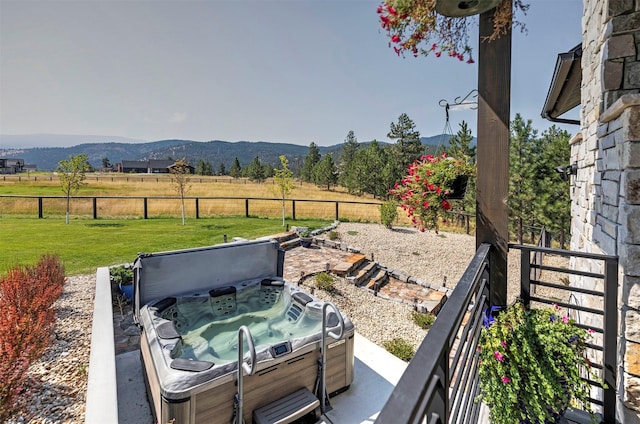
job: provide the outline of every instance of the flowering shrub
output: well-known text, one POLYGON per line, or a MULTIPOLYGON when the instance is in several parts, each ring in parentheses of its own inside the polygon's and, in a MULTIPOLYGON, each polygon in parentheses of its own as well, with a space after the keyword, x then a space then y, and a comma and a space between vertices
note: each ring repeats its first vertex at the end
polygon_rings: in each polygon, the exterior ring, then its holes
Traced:
POLYGON ((0 281, 0 302, 3 316, 0 322, 0 389, 0 422, 4 422, 14 411, 16 398, 23 384, 26 372, 32 362, 39 358, 50 340, 50 336, 55 318, 55 310, 52 305, 62 292, 65 277, 63 267, 56 256, 43 256, 35 266, 12 268, 0 281))
POLYGON ((553 308, 527 309, 519 301, 498 314, 495 320, 490 316, 485 319, 485 327, 482 331, 478 348, 480 361, 479 369, 481 392, 479 398, 490 407, 490 418, 492 423, 517 423, 527 419, 531 422, 553 422, 566 409, 570 402, 576 401, 586 410, 591 412, 588 400, 590 385, 580 377, 585 371, 594 381, 602 381, 590 370, 590 363, 585 353, 591 330, 582 329, 555 304, 553 308))
POLYGON ((437 233, 440 219, 446 224, 446 214, 451 208, 451 204, 447 198, 453 188, 453 184, 458 176, 470 176, 475 173, 475 169, 468 158, 455 159, 444 153, 439 156, 427 155, 423 156, 410 165, 406 176, 388 192, 398 200, 400 206, 407 214, 413 225, 421 231, 428 229, 434 229, 437 233))
MULTIPOLYGON (((398 56, 403 56, 406 52, 416 57, 420 54, 425 55, 432 53, 437 57, 445 55, 470 64, 474 62, 472 55, 472 49, 469 44, 469 30, 477 22, 472 18, 458 18, 446 17, 438 14, 435 9, 436 0, 384 0, 377 9, 382 29, 386 31, 390 40, 390 44, 398 56)), ((511 14, 518 10, 525 12, 530 7, 521 0, 514 0, 512 5, 512 0, 504 0, 495 8, 494 17, 494 30, 488 40, 494 40, 505 34, 512 25, 511 14)), ((522 24, 517 21, 513 23, 524 28, 522 24)))

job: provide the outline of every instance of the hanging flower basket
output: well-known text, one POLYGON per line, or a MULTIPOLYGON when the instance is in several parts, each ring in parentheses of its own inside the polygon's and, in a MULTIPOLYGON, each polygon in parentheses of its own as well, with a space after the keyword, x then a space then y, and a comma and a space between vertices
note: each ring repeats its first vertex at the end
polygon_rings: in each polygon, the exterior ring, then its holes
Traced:
POLYGON ((427 155, 423 156, 410 165, 406 176, 390 190, 389 194, 395 197, 399 202, 400 206, 407 214, 413 225, 421 231, 432 229, 438 231, 440 222, 446 223, 451 207, 450 200, 463 197, 469 176, 475 175, 475 167, 467 157, 456 159, 444 153, 439 156, 427 155))

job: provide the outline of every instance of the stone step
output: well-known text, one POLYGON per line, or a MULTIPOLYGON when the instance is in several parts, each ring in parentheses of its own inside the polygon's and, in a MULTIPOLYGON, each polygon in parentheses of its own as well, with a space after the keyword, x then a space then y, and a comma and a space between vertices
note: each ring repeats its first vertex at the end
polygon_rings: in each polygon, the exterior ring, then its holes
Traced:
POLYGON ((350 274, 354 270, 358 268, 362 262, 366 259, 365 255, 358 253, 354 253, 348 257, 343 261, 335 265, 332 270, 333 273, 339 276, 345 276, 350 274))
POLYGON ((373 262, 366 260, 361 263, 361 266, 354 270, 352 280, 355 285, 360 286, 364 284, 378 269, 378 264, 375 262, 373 262))
POLYGON ((386 270, 378 269, 376 274, 370 279, 365 288, 371 289, 377 292, 387 282, 389 278, 386 270))

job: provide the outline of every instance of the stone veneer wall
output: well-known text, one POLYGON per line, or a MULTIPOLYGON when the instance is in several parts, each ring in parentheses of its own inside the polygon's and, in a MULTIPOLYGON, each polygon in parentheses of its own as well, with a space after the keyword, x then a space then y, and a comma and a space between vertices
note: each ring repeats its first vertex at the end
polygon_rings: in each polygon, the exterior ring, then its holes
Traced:
MULTIPOLYGON (((639 416, 621 406, 640 412, 640 93, 640 0, 584 0, 583 30, 581 134, 571 140, 571 157, 578 165, 578 172, 572 183, 572 231, 571 249, 619 256, 619 316, 618 391, 620 398, 617 416, 621 422, 640 422, 639 416)), ((577 261, 571 264, 575 269, 588 270, 594 265, 588 261, 577 261)), ((583 280, 574 283, 583 286, 591 284, 583 280)))

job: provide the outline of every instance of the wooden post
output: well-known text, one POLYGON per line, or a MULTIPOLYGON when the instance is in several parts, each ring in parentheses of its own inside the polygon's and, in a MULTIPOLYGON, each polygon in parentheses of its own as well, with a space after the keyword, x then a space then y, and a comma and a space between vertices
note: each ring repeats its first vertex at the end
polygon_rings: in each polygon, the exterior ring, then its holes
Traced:
POLYGON ((195 211, 196 219, 198 219, 200 218, 199 213, 199 198, 196 198, 195 201, 195 211))
POLYGON ((249 216, 249 198, 245 199, 245 217, 248 218, 249 216))
POLYGON ((41 219, 43 218, 43 201, 42 197, 38 197, 38 218, 41 219))
POLYGON ((336 201, 335 204, 335 220, 338 221, 339 219, 339 202, 336 201))
POLYGON ((143 198, 143 213, 144 219, 147 219, 148 217, 148 208, 147 197, 143 198))
POLYGON ((294 200, 292 200, 292 220, 296 221, 296 201, 294 200))
POLYGON ((478 121, 477 162, 477 193, 476 202, 477 218, 476 245, 477 249, 482 243, 489 243, 493 246, 490 255, 490 305, 506 305, 507 275, 508 215, 509 142, 511 59, 511 31, 496 40, 490 42, 482 40, 493 32, 492 20, 493 10, 480 14, 478 70, 478 121))
POLYGON ((97 198, 93 196, 92 201, 93 215, 93 219, 97 219, 97 198))

